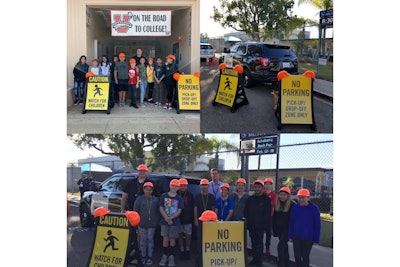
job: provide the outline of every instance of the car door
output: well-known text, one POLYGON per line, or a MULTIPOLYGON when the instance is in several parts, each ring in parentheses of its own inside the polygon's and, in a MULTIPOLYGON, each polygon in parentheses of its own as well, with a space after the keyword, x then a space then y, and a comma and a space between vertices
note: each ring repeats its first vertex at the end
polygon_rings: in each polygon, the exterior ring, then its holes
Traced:
POLYGON ((237 46, 237 50, 233 53, 233 65, 243 65, 244 62, 245 64, 247 49, 247 45, 245 44, 241 44, 237 46))
POLYGON ((102 183, 98 191, 92 196, 91 207, 91 211, 93 215, 94 210, 99 207, 103 207, 109 209, 109 201, 110 197, 113 198, 113 196, 112 195, 115 189, 114 188, 117 182, 120 178, 120 176, 113 176, 115 177, 111 177, 102 183))
POLYGON ((260 45, 256 44, 251 44, 248 46, 247 57, 247 62, 251 71, 251 74, 254 79, 258 79, 259 80, 263 78, 264 72, 264 66, 260 63, 264 62, 262 47, 260 45))

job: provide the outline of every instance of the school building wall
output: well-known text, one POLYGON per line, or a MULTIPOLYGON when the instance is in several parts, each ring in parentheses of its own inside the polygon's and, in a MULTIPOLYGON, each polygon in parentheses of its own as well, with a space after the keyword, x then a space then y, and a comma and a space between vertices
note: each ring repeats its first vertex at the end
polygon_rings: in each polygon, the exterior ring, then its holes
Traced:
POLYGON ((179 64, 180 70, 187 74, 189 74, 200 71, 200 48, 198 44, 200 43, 200 0, 179 0, 167 1, 163 0, 147 1, 113 0, 67 0, 67 106, 72 105, 73 101, 73 69, 82 54, 86 56, 88 65, 90 65, 92 57, 101 57, 104 53, 109 57, 120 52, 126 48, 127 57, 134 56, 137 48, 142 48, 145 56, 165 56, 172 52, 172 48, 174 44, 179 44, 179 64), (171 36, 167 37, 111 37, 110 29, 105 27, 105 19, 99 9, 126 10, 172 10, 171 27, 171 36))

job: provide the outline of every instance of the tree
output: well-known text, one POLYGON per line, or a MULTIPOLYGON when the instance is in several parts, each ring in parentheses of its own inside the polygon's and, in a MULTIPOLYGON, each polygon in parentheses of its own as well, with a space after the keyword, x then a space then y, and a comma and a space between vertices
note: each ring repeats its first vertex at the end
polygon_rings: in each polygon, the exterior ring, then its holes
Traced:
MULTIPOLYGON (((299 6, 302 4, 310 4, 318 9, 322 10, 326 10, 333 9, 333 0, 299 0, 298 4, 299 6)), ((322 47, 323 55, 325 55, 325 47, 326 31, 326 27, 324 31, 323 30, 323 35, 322 39, 323 39, 322 43, 322 47)), ((320 54, 320 51, 318 51, 318 56, 317 54, 318 58, 320 54)))
POLYGON ((204 142, 202 135, 188 134, 177 135, 157 134, 110 134, 106 135, 96 134, 80 134, 76 135, 70 135, 70 138, 77 147, 82 149, 89 148, 93 148, 106 155, 111 155, 118 156, 126 165, 130 165, 134 168, 143 163, 151 167, 153 171, 157 170, 164 171, 170 169, 174 169, 183 172, 190 161, 195 160, 190 156, 196 153, 203 153, 206 148, 200 143, 204 142), (145 158, 145 151, 151 151, 152 157, 145 158), (197 140, 199 140, 199 144, 196 144, 197 140))
POLYGON ((214 15, 210 17, 216 22, 221 24, 222 27, 229 27, 237 31, 242 31, 251 36, 253 40, 260 41, 260 34, 262 31, 267 32, 269 31, 274 32, 278 32, 278 29, 285 29, 288 22, 289 16, 288 14, 294 4, 294 0, 219 0, 220 4, 220 9, 214 6, 213 5, 214 15))
POLYGON ((239 151, 238 147, 230 143, 228 142, 230 141, 224 140, 225 139, 220 140, 214 137, 211 137, 209 140, 215 154, 215 156, 214 160, 210 162, 210 168, 215 167, 213 168, 217 168, 218 167, 219 155, 222 149, 230 150, 234 150, 239 151))

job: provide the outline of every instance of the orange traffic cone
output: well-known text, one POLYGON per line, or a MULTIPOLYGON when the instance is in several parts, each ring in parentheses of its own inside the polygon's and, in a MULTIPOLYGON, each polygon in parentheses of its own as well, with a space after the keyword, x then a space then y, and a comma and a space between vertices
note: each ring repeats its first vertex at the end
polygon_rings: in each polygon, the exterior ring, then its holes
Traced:
POLYGON ((209 58, 207 56, 206 60, 206 64, 208 67, 209 63, 209 58))
POLYGON ((215 66, 216 64, 216 59, 214 55, 212 58, 212 65, 215 66))

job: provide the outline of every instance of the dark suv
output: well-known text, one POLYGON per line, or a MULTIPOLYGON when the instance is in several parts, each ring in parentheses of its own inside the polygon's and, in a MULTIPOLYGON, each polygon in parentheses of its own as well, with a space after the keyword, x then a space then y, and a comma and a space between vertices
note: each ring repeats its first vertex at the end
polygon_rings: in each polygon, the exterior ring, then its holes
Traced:
MULTIPOLYGON (((80 220, 82 227, 88 227, 92 226, 94 222, 93 213, 94 210, 99 207, 106 207, 112 212, 120 212, 122 194, 122 190, 129 181, 137 177, 137 173, 122 173, 113 175, 104 181, 99 187, 92 191, 85 192, 79 206, 80 220)), ((170 180, 175 179, 186 178, 188 181, 188 190, 194 195, 198 194, 200 190, 199 184, 201 179, 184 176, 169 174, 148 174, 146 178, 153 183, 154 187, 153 195, 160 197, 165 192, 169 192, 169 184, 170 180)))
POLYGON ((298 74, 298 62, 297 57, 290 47, 290 46, 278 44, 271 44, 263 42, 239 42, 232 46, 230 50, 226 51, 233 57, 233 65, 242 65, 244 69, 245 83, 245 87, 251 87, 254 83, 254 81, 271 82, 277 82, 277 73, 282 70, 285 70, 289 73, 294 75, 298 74))

